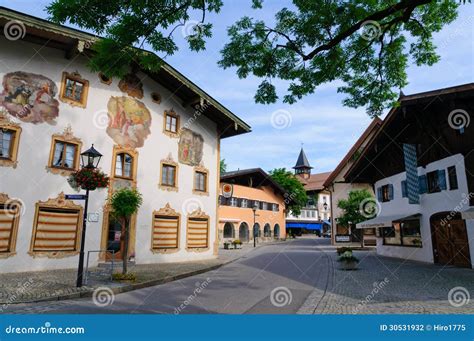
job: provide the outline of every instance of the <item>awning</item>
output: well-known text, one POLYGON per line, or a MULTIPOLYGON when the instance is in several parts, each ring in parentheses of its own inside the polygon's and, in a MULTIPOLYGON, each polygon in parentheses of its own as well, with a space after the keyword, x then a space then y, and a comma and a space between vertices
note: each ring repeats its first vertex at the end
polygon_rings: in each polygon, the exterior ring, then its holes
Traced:
POLYGON ((323 220, 323 223, 329 225, 331 225, 331 222, 328 220, 323 220))
POLYGON ((418 218, 422 215, 418 213, 415 214, 409 215, 404 214, 388 216, 383 216, 381 215, 369 220, 356 224, 356 228, 358 229, 369 228, 373 228, 388 227, 392 226, 392 223, 395 222, 403 220, 409 220, 414 218, 418 218))
POLYGON ((287 222, 286 224, 286 228, 301 228, 309 230, 321 230, 322 228, 322 224, 320 223, 313 223, 295 222, 287 222))
POLYGON ((474 207, 472 207, 467 210, 463 212, 461 212, 462 218, 465 219, 474 219, 474 207))

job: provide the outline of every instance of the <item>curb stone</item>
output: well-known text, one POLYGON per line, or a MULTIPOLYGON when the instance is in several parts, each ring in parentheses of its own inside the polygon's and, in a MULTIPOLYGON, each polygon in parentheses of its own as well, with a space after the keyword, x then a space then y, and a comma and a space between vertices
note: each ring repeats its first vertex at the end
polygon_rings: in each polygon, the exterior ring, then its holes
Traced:
MULTIPOLYGON (((129 284, 117 287, 108 287, 112 291, 114 295, 127 292, 167 283, 215 270, 223 266, 234 262, 247 255, 247 253, 231 260, 223 262, 222 263, 205 268, 175 275, 134 284, 129 284)), ((9 305, 36 303, 58 301, 73 299, 92 297, 96 288, 88 288, 86 290, 69 294, 65 294, 56 296, 42 297, 38 297, 31 299, 18 300, 14 302, 0 302, 0 305, 8 304, 9 305)), ((257 248, 278 244, 282 242, 269 242, 267 243, 258 245, 257 248)))

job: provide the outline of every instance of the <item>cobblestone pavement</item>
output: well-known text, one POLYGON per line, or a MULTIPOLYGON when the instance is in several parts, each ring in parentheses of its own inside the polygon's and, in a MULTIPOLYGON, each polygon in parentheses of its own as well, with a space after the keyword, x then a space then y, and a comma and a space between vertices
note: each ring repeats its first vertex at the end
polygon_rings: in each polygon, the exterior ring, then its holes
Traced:
MULTIPOLYGON (((63 269, 61 270, 56 270, 0 274, 0 312, 10 305, 25 302, 29 302, 37 300, 47 300, 62 296, 78 294, 93 291, 95 288, 105 286, 114 287, 118 287, 126 285, 115 282, 111 282, 106 276, 99 280, 91 281, 86 285, 80 288, 76 288, 76 283, 77 269, 63 269)), ((194 262, 159 264, 129 265, 129 272, 135 274, 137 278, 136 283, 140 283, 173 277, 196 271, 203 271, 232 261, 246 255, 254 250, 252 244, 244 244, 241 249, 233 250, 219 250, 219 257, 216 259, 194 262)), ((121 271, 121 267, 117 267, 115 271, 121 271)), ((95 267, 93 271, 98 270, 95 267)))
POLYGON ((326 264, 330 269, 325 287, 314 289, 298 312, 302 314, 464 314, 469 313, 474 315, 474 270, 429 264, 379 256, 373 251, 354 251, 354 255, 361 260, 357 270, 351 271, 340 270, 337 260, 337 255, 332 247, 316 246, 324 254, 326 264))

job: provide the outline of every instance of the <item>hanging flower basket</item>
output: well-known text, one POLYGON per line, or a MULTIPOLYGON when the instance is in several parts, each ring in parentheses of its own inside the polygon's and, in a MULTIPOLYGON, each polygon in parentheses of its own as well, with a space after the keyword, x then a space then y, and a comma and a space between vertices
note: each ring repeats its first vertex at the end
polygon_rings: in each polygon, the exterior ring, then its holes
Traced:
POLYGON ((76 190, 81 190, 79 189, 88 190, 94 190, 98 188, 104 188, 108 187, 109 183, 109 177, 99 169, 95 168, 89 168, 85 167, 71 174, 68 179, 68 183, 76 190))

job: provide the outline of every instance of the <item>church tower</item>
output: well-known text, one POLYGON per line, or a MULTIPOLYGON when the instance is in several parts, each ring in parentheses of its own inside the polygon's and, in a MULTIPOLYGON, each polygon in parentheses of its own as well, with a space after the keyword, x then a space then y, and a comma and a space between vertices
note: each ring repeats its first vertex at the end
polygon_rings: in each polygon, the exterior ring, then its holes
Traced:
POLYGON ((292 168, 295 170, 295 174, 300 176, 304 179, 308 179, 309 178, 311 174, 311 169, 314 167, 311 167, 303 149, 302 147, 301 150, 297 160, 296 165, 292 168))

